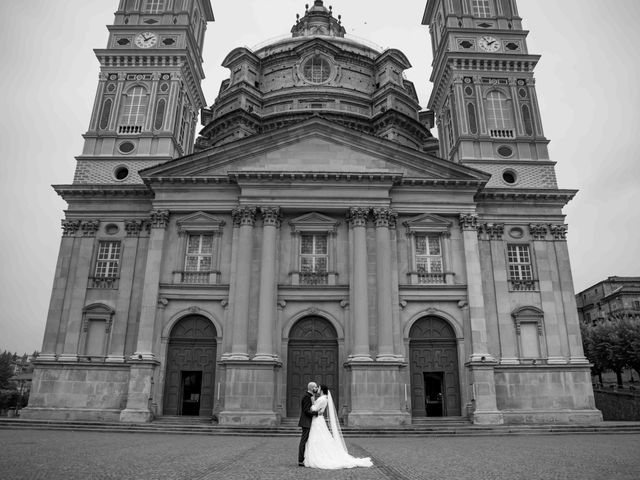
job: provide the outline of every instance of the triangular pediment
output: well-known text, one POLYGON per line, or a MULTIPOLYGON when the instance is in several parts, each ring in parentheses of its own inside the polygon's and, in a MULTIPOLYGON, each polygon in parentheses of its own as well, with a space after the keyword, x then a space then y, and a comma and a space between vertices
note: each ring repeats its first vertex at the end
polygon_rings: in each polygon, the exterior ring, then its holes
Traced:
POLYGON ((293 232, 312 231, 328 231, 335 232, 336 229, 340 222, 332 218, 317 212, 311 212, 291 220, 290 223, 293 232))
POLYGON ((198 231, 220 231, 225 224, 225 221, 204 212, 200 211, 178 219, 176 223, 178 227, 179 232, 198 231))
POLYGON ((445 232, 451 227, 452 223, 446 219, 433 214, 421 214, 402 223, 407 229, 408 232, 445 232))
POLYGON ((424 152, 405 147, 388 140, 353 130, 318 116, 297 124, 286 126, 273 133, 256 135, 143 170, 140 175, 145 179, 179 177, 223 177, 244 172, 263 172, 271 174, 297 172, 351 174, 388 174, 396 177, 441 180, 456 180, 478 183, 485 183, 490 176, 482 172, 441 159, 424 152))

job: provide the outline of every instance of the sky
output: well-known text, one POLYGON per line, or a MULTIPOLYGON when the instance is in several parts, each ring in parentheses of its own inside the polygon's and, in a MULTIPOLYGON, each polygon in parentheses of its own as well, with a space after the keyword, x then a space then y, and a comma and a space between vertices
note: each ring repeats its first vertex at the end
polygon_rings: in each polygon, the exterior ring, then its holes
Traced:
MULTIPOLYGON (((81 153, 97 86, 99 65, 92 49, 107 47, 107 25, 112 23, 118 0, 0 0, 0 63, 3 73, 0 79, 0 201, 3 208, 2 234, 0 238, 0 349, 28 353, 41 349, 61 235, 60 221, 64 216, 65 203, 50 185, 72 183, 76 156, 81 153)), ((537 92, 551 157, 556 163, 559 188, 580 190, 565 209, 575 291, 580 291, 612 275, 640 277, 640 165, 637 124, 640 108, 640 63, 638 59, 640 4, 639 0, 518 0, 519 12, 528 31, 529 52, 543 56, 535 72, 537 92)), ((405 73, 416 86, 421 104, 425 109, 431 90, 430 78, 432 57, 428 28, 420 24, 427 0, 326 0, 351 36, 367 39, 381 47, 403 50, 414 67, 405 73)), ((221 82, 229 73, 219 65, 234 47, 253 47, 269 39, 286 36, 308 0, 211 0, 216 21, 208 26, 203 57, 206 76, 203 88, 208 105, 212 104, 221 82)))

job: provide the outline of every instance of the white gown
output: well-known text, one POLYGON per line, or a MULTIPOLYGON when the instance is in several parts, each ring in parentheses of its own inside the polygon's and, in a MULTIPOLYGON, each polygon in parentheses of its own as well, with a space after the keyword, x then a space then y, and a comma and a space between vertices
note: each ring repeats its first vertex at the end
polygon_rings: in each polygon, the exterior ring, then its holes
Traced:
POLYGON ((370 458, 355 458, 348 453, 338 431, 334 437, 327 426, 323 413, 327 407, 328 401, 327 396, 321 395, 315 402, 311 409, 321 413, 313 418, 305 451, 305 459, 304 463, 305 467, 324 469, 339 469, 359 467, 370 467, 373 465, 370 458))

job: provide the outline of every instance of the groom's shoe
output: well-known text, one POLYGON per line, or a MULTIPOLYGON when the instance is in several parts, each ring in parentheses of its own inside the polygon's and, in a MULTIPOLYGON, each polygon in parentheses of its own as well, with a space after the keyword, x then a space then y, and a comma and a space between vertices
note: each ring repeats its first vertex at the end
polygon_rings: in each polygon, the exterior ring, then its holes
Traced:
POLYGON ((298 463, 298 466, 304 467, 305 466, 304 463, 298 463))

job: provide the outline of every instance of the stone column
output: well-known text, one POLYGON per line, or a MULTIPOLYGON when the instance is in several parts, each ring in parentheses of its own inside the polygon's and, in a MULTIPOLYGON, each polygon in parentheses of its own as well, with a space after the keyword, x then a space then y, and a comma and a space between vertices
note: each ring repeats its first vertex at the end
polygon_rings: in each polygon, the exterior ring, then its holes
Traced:
POLYGON ((58 334, 60 330, 64 300, 70 279, 71 269, 70 269, 76 235, 80 227, 80 220, 62 220, 63 235, 61 241, 50 303, 48 313, 43 343, 40 355, 38 357, 38 361, 52 361, 56 360, 58 334))
POLYGON ((73 282, 70 286, 70 300, 63 351, 58 359, 64 361, 76 361, 78 357, 78 348, 83 317, 83 309, 85 305, 88 283, 88 279, 90 275, 92 253, 95 246, 95 236, 99 228, 100 221, 96 220, 86 220, 81 222, 80 227, 80 232, 83 238, 79 239, 79 248, 74 254, 78 256, 73 282))
POLYGON ((469 318, 472 351, 467 365, 470 369, 472 378, 475 407, 473 418, 474 423, 481 424, 503 424, 503 416, 497 409, 495 386, 494 367, 497 363, 495 358, 489 354, 487 344, 487 325, 485 314, 482 280, 482 275, 478 244, 478 216, 473 214, 461 214, 460 219, 464 248, 467 279, 469 318))
POLYGON ((165 210, 153 210, 150 214, 150 224, 151 230, 148 248, 144 279, 144 287, 142 293, 141 311, 138 332, 137 348, 131 359, 144 360, 156 360, 153 347, 160 278, 160 272, 165 234, 169 219, 169 212, 165 210))
POLYGON ((238 250, 233 311, 232 344, 231 352, 228 357, 229 360, 248 360, 248 323, 250 299, 250 284, 253 242, 253 233, 256 217, 256 207, 238 207, 232 213, 235 227, 239 228, 238 250))
POLYGON ((273 353, 273 334, 275 327, 277 288, 277 273, 276 269, 277 245, 277 231, 280 225, 280 208, 260 208, 263 220, 263 232, 259 298, 257 344, 257 351, 254 360, 273 360, 278 356, 273 353))
POLYGON ((367 280, 367 256, 366 233, 366 224, 369 212, 369 208, 355 207, 349 210, 348 219, 353 235, 353 243, 352 247, 353 257, 353 270, 351 276, 352 306, 353 318, 352 316, 354 340, 352 353, 348 356, 350 361, 370 361, 368 303, 367 280))
POLYGON ((373 212, 376 229, 376 271, 377 293, 378 339, 378 351, 376 359, 380 361, 395 361, 393 335, 393 310, 392 299, 393 293, 391 280, 392 276, 391 263, 391 257, 390 226, 395 225, 397 214, 388 208, 375 208, 373 212))
POLYGON ((170 213, 166 210, 153 210, 150 214, 150 232, 145 269, 144 284, 142 295, 140 319, 138 330, 137 349, 130 358, 133 362, 130 369, 126 408, 120 412, 120 421, 126 423, 150 422, 154 415, 151 408, 155 372, 158 361, 153 351, 156 329, 157 314, 158 310, 160 274, 165 235, 170 213))

